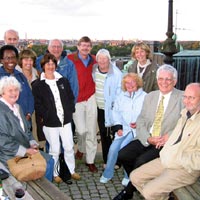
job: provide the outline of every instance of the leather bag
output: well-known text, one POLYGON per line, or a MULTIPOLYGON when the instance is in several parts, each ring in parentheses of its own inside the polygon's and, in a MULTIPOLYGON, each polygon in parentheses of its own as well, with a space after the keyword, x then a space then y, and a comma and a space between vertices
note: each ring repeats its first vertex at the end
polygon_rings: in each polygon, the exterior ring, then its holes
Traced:
POLYGON ((40 152, 35 153, 37 154, 30 155, 23 157, 15 157, 13 158, 8 160, 7 162, 9 170, 14 177, 20 181, 29 181, 38 179, 44 176, 46 171, 46 161, 43 157, 40 152))

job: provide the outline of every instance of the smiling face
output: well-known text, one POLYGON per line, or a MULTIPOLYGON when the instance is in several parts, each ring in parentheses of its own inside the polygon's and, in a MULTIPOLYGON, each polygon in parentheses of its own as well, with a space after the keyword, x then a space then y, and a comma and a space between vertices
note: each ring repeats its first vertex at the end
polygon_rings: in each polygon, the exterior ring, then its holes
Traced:
POLYGON ((49 46, 48 47, 49 52, 55 56, 57 60, 59 60, 61 56, 63 49, 61 42, 58 40, 53 40, 49 46))
POLYGON ((3 65, 5 70, 9 73, 13 73, 14 69, 17 64, 17 58, 15 52, 12 50, 5 50, 4 52, 3 59, 1 61, 3 65))
POLYGON ((56 67, 55 63, 51 60, 49 60, 49 62, 44 65, 44 70, 46 78, 50 78, 54 77, 54 74, 56 67))
POLYGON ((108 57, 107 56, 103 54, 99 54, 97 58, 97 61, 99 68, 101 72, 108 72, 110 62, 108 57))
POLYGON ((12 105, 13 105, 15 104, 19 97, 20 92, 18 87, 11 85, 6 87, 5 87, 2 94, 2 98, 7 102, 12 105))
POLYGON ((130 93, 134 92, 138 90, 137 82, 130 77, 126 77, 125 81, 124 79, 125 83, 125 90, 130 93))
POLYGON ((162 69, 159 73, 157 80, 158 85, 159 89, 162 94, 167 94, 173 90, 174 86, 175 86, 177 81, 174 78, 172 73, 168 71, 163 70, 162 69))
POLYGON ((135 51, 135 57, 138 62, 142 65, 146 64, 147 60, 147 52, 143 49, 140 47, 138 47, 135 51))
POLYGON ((187 86, 184 93, 183 98, 183 102, 185 106, 186 109, 192 114, 193 114, 198 111, 200 111, 200 85, 196 84, 191 84, 187 86))
POLYGON ((32 69, 34 62, 32 58, 23 58, 22 61, 22 67, 23 69, 28 71, 32 71, 32 69))
POLYGON ((77 47, 80 54, 83 59, 86 59, 92 48, 91 43, 89 42, 81 42, 77 47))

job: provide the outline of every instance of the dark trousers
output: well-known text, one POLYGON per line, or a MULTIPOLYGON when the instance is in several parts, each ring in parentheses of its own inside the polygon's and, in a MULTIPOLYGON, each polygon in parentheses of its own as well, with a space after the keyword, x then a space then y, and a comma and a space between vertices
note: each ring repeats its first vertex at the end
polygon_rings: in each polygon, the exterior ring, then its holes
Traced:
POLYGON ((102 153, 104 162, 106 165, 107 159, 107 157, 110 146, 112 142, 111 135, 111 128, 109 127, 105 127, 105 121, 104 110, 98 108, 98 117, 97 119, 100 133, 102 149, 102 153))
MULTIPOLYGON (((159 157, 159 153, 161 149, 156 149, 155 146, 151 145, 147 147, 143 146, 139 140, 135 140, 131 142, 126 146, 119 151, 118 158, 119 164, 120 162, 123 166, 128 175, 129 176, 131 172, 135 169, 148 162, 158 157, 159 157)), ((125 189, 128 194, 132 194, 136 189, 132 184, 130 181, 125 189)))

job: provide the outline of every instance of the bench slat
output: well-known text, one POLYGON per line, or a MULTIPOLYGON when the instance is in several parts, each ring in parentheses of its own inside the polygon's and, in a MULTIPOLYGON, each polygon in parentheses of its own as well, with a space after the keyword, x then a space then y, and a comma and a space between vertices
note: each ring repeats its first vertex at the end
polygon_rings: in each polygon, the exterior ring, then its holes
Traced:
POLYGON ((174 191, 173 192, 177 198, 177 199, 182 200, 200 200, 200 179, 198 179, 198 181, 191 185, 177 189, 174 191))
POLYGON ((31 195, 32 197, 33 195, 34 199, 42 200, 46 199, 44 200, 51 200, 53 199, 49 198, 49 196, 47 196, 46 192, 42 191, 44 190, 40 188, 39 189, 36 183, 35 185, 35 181, 29 181, 28 184, 27 190, 31 195))
POLYGON ((42 197, 44 194, 45 200, 51 199, 49 200, 58 200, 62 199, 69 200, 71 199, 63 192, 58 189, 55 185, 50 182, 45 178, 41 178, 43 179, 39 179, 35 181, 31 181, 33 182, 28 184, 32 184, 34 183, 37 190, 39 189, 37 188, 40 188, 41 194, 42 197))
POLYGON ((185 200, 183 199, 188 200, 195 200, 191 195, 189 191, 185 188, 181 188, 177 189, 173 192, 177 198, 179 200, 185 200))

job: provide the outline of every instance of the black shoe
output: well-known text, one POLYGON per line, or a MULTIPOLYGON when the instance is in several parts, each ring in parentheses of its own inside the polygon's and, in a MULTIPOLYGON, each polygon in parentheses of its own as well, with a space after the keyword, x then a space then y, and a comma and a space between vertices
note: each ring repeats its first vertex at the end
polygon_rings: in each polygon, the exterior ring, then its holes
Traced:
POLYGON ((117 196, 112 199, 115 200, 128 200, 133 198, 133 194, 129 194, 124 190, 122 190, 117 196))

